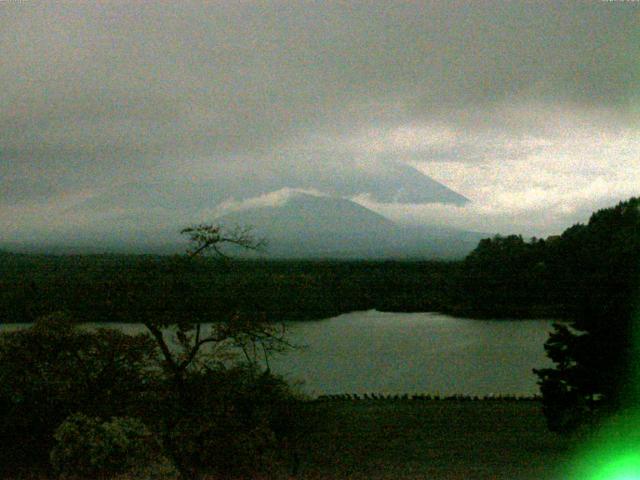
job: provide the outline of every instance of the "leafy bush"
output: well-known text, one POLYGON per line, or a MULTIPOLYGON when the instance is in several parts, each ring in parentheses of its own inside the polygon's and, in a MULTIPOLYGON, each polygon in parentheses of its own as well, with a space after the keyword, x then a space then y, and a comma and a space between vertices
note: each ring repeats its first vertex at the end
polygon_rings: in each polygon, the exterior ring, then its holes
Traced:
POLYGON ((171 391, 171 395, 162 400, 163 418, 163 442, 169 449, 181 472, 189 471, 194 475, 204 472, 221 477, 264 475, 277 469, 284 468, 287 462, 285 444, 293 444, 291 440, 298 428, 299 417, 296 413, 299 402, 284 381, 267 372, 260 372, 253 367, 237 366, 227 369, 220 368, 189 372, 178 393, 171 391))
POLYGON ((70 416, 57 428, 54 435, 55 443, 50 455, 51 461, 55 471, 64 478, 110 478, 118 474, 134 471, 140 471, 147 466, 158 456, 159 446, 151 433, 141 421, 135 418, 115 417, 108 421, 102 422, 98 419, 79 413, 70 416))
POLYGON ((67 315, 58 313, 42 318, 31 327, 0 334, 0 438, 8 439, 0 450, 0 468, 7 470, 24 465, 31 467, 48 464, 48 455, 53 443, 53 432, 66 417, 75 412, 105 418, 116 416, 138 416, 138 412, 143 411, 144 401, 156 376, 155 346, 149 337, 142 335, 130 336, 115 330, 103 329, 92 331, 81 329, 67 315))

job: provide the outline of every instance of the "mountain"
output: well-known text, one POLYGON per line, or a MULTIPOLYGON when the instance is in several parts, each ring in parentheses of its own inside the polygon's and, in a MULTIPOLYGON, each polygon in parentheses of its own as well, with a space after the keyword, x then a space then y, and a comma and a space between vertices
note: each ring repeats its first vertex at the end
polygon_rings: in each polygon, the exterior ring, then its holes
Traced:
POLYGON ((206 180, 180 178, 145 182, 132 182, 111 187, 66 209, 63 217, 52 218, 40 223, 26 223, 4 240, 32 245, 30 249, 89 252, 140 252, 175 253, 184 250, 185 244, 178 232, 186 226, 202 222, 209 223, 217 221, 224 224, 254 225, 258 235, 266 237, 272 246, 263 254, 270 257, 308 257, 365 258, 460 256, 471 250, 479 239, 477 234, 431 227, 419 228, 400 225, 348 199, 362 195, 377 202, 418 204, 433 203, 465 204, 467 199, 408 165, 392 162, 363 164, 343 160, 323 163, 313 174, 296 163, 272 164, 271 168, 253 169, 246 165, 213 166, 206 180))
POLYGON ((382 164, 378 163, 372 168, 366 165, 354 165, 346 163, 335 164, 328 168, 320 169, 312 175, 291 176, 290 184, 299 186, 306 189, 315 190, 342 197, 352 197, 360 195, 366 195, 379 203, 408 203, 412 204, 439 203, 462 205, 470 201, 465 197, 408 165, 394 162, 387 162, 382 164))
POLYGON ((261 206, 225 215, 216 220, 223 225, 251 225, 256 236, 267 240, 269 246, 260 254, 265 257, 290 258, 415 258, 460 257, 472 250, 484 235, 435 227, 411 227, 398 224, 352 201, 340 198, 310 195, 303 193, 293 193, 284 203, 274 206, 261 206))
POLYGON ((267 256, 283 257, 288 256, 298 257, 305 256, 317 257, 322 256, 359 256, 370 257, 382 252, 380 247, 388 243, 397 227, 395 223, 376 213, 349 200, 298 193, 293 193, 282 205, 258 207, 222 216, 217 221, 224 225, 249 225, 253 227, 255 235, 268 240, 268 246, 264 253, 267 256))
MULTIPOLYGON (((258 256, 268 258, 326 258, 347 259, 460 257, 471 251, 483 236, 476 233, 436 227, 412 227, 398 224, 350 200, 322 195, 314 195, 293 190, 283 190, 272 195, 237 203, 233 212, 220 216, 192 216, 180 210, 171 208, 170 196, 166 197, 167 205, 155 204, 151 209, 141 205, 135 209, 126 210, 114 205, 100 204, 107 207, 106 211, 89 217, 70 214, 65 222, 47 230, 25 232, 28 242, 20 242, 25 246, 21 250, 67 253, 95 253, 112 252, 135 253, 181 253, 186 249, 186 241, 178 232, 183 228, 203 220, 228 226, 252 226, 255 236, 267 239, 268 247, 259 253, 232 251, 231 255, 258 256)), ((135 192, 140 202, 150 192, 135 192)))
POLYGON ((326 165, 311 174, 292 167, 288 171, 284 166, 257 172, 230 167, 219 171, 213 168, 211 172, 212 179, 202 180, 175 179, 151 182, 131 182, 108 188, 70 209, 68 213, 88 215, 107 214, 141 208, 166 210, 189 216, 202 210, 213 209, 226 200, 242 201, 287 188, 321 192, 336 197, 352 197, 365 194, 379 203, 409 203, 413 204, 442 203, 461 205, 467 203, 468 199, 408 165, 396 163, 378 164, 374 167, 343 162, 326 165))

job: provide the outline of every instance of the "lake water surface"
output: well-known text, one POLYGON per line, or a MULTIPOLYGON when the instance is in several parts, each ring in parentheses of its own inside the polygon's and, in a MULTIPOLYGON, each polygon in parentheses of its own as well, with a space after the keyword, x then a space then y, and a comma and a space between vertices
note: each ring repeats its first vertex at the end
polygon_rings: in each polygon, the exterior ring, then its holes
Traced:
MULTIPOLYGON (((374 311, 365 311, 346 314, 320 321, 287 323, 289 340, 303 348, 278 356, 270 361, 272 370, 285 376, 289 379, 303 381, 302 390, 311 395, 343 393, 382 393, 386 394, 423 393, 486 395, 494 393, 528 395, 537 393, 536 377, 531 369, 551 365, 542 347, 551 329, 552 321, 538 320, 510 321, 462 319, 435 313, 385 313, 374 311)), ((131 332, 144 331, 143 325, 107 324, 131 332)), ((0 325, 0 330, 12 327, 0 325)))

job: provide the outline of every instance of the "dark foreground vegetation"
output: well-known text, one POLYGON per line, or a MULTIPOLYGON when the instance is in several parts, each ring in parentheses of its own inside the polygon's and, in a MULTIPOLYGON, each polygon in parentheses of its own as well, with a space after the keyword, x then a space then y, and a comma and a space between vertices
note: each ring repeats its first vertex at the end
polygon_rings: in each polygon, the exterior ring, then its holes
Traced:
POLYGON ((227 241, 249 249, 257 245, 249 235, 226 238, 218 227, 202 226, 186 230, 195 244, 190 257, 62 257, 2 255, 0 295, 3 321, 36 322, 29 328, 0 334, 0 473, 8 479, 22 474, 68 478, 385 478, 558 478, 555 467, 564 460, 566 435, 582 431, 617 412, 637 409, 640 404, 640 371, 638 367, 638 289, 640 277, 640 198, 595 213, 587 225, 575 225, 557 237, 527 241, 518 236, 487 238, 462 262, 368 263, 274 263, 215 261, 194 256, 227 241), (369 308, 396 310, 435 310, 476 316, 507 317, 553 316, 567 321, 557 324, 545 347, 555 367, 538 371, 542 401, 399 400, 312 402, 302 398, 264 366, 262 358, 291 347, 274 320, 320 318, 351 310, 369 308), (87 330, 78 325, 87 321, 123 321, 144 323, 148 334, 132 336, 109 329, 87 330), (169 328, 176 334, 177 346, 170 348, 166 335, 169 328), (206 332, 200 323, 216 321, 206 332))
MULTIPOLYGON (((277 447, 281 450, 270 456, 263 454, 261 471, 246 471, 249 467, 255 470, 257 461, 253 460, 233 474, 216 475, 211 473, 203 475, 205 479, 297 479, 306 480, 346 479, 451 480, 455 479, 554 480, 571 477, 563 474, 570 468, 573 441, 547 431, 539 400, 483 400, 475 401, 443 400, 372 400, 368 401, 330 400, 326 401, 304 401, 297 407, 309 423, 306 430, 293 442, 284 442, 277 447)), ((128 471, 116 477, 122 480, 149 478, 175 479, 176 471, 166 462, 145 456, 143 450, 128 461, 136 463, 128 471)), ((70 466, 78 466, 81 450, 76 447, 77 439, 73 433, 66 433, 69 452, 75 455, 70 466)), ((75 418, 66 423, 84 428, 89 438, 95 438, 89 421, 75 418)), ((46 470, 38 472, 32 467, 27 478, 48 479, 46 470)), ((247 462, 246 455, 234 458, 237 469, 241 461, 247 462)), ((230 454, 233 445, 223 445, 223 449, 230 454)), ((67 427, 58 431, 68 432, 73 430, 67 427)))
MULTIPOLYGON (((150 335, 128 335, 112 329, 84 330, 64 314, 55 314, 38 320, 32 327, 2 334, 0 340, 0 476, 4 478, 24 472, 67 478, 111 478, 120 474, 130 474, 137 478, 162 478, 170 474, 185 479, 197 479, 206 474, 218 478, 228 478, 234 475, 266 475, 274 469, 288 467, 299 437, 316 423, 307 417, 302 402, 285 382, 259 367, 252 353, 259 330, 230 323, 224 328, 190 337, 186 328, 181 329, 182 346, 175 351, 165 353, 161 341, 150 335), (207 354, 194 349, 205 339, 216 346, 207 354), (238 346, 248 354, 242 360, 232 357, 231 346, 238 346)), ((261 340, 260 348, 270 348, 261 340)))

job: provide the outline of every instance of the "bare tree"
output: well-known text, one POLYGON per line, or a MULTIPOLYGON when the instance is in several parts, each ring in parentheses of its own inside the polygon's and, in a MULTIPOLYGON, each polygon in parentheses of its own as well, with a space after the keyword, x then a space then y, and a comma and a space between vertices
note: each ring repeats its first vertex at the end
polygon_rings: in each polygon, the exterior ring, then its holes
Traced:
MULTIPOLYGON (((261 361, 269 372, 269 355, 293 347, 285 338, 284 326, 268 322, 261 316, 248 317, 239 313, 223 318, 190 318, 189 312, 177 313, 171 308, 162 308, 164 302, 171 302, 170 298, 161 298, 159 308, 143 315, 143 323, 155 340, 163 356, 163 366, 168 382, 169 394, 181 405, 190 405, 190 394, 187 382, 189 371, 202 372, 223 364, 235 354, 244 355, 245 360, 253 367, 250 371, 258 371, 261 361), (171 345, 165 334, 173 332, 176 336, 177 345, 171 345), (203 322, 210 323, 209 327, 204 327, 203 322)), ((231 259, 222 249, 231 246, 249 250, 258 250, 267 243, 253 236, 251 228, 241 227, 227 229, 220 225, 201 224, 181 230, 182 234, 187 235, 191 244, 187 252, 188 260, 211 253, 220 259, 231 259)), ((191 480, 200 477, 196 467, 183 454, 182 445, 172 436, 182 419, 174 413, 166 416, 161 426, 163 443, 182 477, 191 480)), ((197 419, 200 412, 189 412, 184 414, 197 419)), ((177 282, 177 275, 172 275, 172 282, 177 282)), ((171 307, 165 303, 163 307, 171 307)))
MULTIPOLYGON (((225 358, 225 353, 232 349, 241 350, 248 362, 257 364, 262 358, 269 369, 268 357, 270 353, 283 351, 293 346, 285 340, 285 329, 283 325, 277 325, 266 321, 262 318, 248 318, 238 313, 226 319, 212 319, 210 331, 205 333, 200 322, 178 319, 166 321, 147 317, 143 323, 155 339, 164 357, 166 368, 177 380, 196 362, 203 347, 209 346, 209 357, 225 358), (173 352, 164 334, 164 328, 171 326, 177 327, 176 337, 178 342, 179 350, 173 352)), ((201 224, 181 230, 181 234, 188 235, 191 245, 186 252, 189 258, 205 255, 210 252, 220 258, 231 258, 221 249, 227 246, 234 246, 249 250, 259 250, 266 245, 266 240, 253 236, 251 227, 237 227, 227 229, 220 225, 201 224)))

